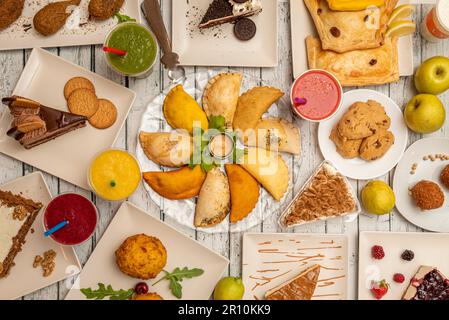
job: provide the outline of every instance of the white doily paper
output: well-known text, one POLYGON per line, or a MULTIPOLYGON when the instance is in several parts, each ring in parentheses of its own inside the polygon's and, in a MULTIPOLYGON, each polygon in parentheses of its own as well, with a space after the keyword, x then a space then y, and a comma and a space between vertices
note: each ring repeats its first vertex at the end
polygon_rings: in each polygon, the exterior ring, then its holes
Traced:
MULTIPOLYGON (((193 225, 195 210, 196 198, 185 200, 169 200, 162 197, 154 191, 144 182, 145 188, 154 202, 159 205, 163 213, 174 219, 179 223, 195 230, 208 233, 237 232, 241 232, 253 227, 263 222, 263 220, 275 213, 280 214, 292 198, 292 182, 298 179, 292 179, 292 172, 290 172, 290 183, 288 191, 280 202, 276 202, 266 190, 262 186, 260 189, 260 195, 258 203, 254 210, 243 220, 234 224, 230 224, 229 220, 229 216, 220 224, 212 228, 197 228, 193 225)), ((206 86, 210 78, 219 73, 219 71, 210 71, 193 74, 187 74, 183 80, 175 83, 162 93, 155 97, 149 104, 143 115, 139 131, 152 132, 169 132, 173 130, 166 122, 163 115, 162 108, 165 97, 173 86, 182 83, 185 91, 197 100, 197 102, 201 105, 203 90, 206 86)), ((168 171, 173 169, 161 167, 147 158, 139 142, 137 142, 136 155, 143 172, 154 171, 168 171)), ((291 114, 288 97, 284 96, 277 104, 272 106, 269 111, 264 117, 269 116, 279 117, 284 119, 291 120, 291 114)), ((259 80, 253 78, 247 75, 244 75, 241 91, 242 93, 253 87, 262 85, 259 80)), ((292 160, 293 156, 289 154, 282 154, 283 158, 288 162, 292 160)))

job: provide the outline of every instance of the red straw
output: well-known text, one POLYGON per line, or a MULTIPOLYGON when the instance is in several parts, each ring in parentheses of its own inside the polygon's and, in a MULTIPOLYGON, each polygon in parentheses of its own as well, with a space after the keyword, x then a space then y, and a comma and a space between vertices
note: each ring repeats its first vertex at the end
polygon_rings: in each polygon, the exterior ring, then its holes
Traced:
POLYGON ((127 53, 127 51, 114 48, 110 47, 103 46, 103 51, 115 54, 122 56, 125 56, 127 53))

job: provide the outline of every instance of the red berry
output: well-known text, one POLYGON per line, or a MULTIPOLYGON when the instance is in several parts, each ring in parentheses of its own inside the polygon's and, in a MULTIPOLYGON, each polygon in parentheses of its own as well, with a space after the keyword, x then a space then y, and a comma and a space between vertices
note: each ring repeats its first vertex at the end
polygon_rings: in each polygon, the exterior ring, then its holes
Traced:
POLYGON ((403 274, 397 273, 395 275, 394 273, 393 280, 398 283, 403 283, 405 280, 405 278, 403 274))
POLYGON ((149 290, 147 283, 143 282, 141 282, 136 285, 134 290, 137 295, 140 295, 147 294, 149 290))
POLYGON ((389 285, 385 280, 381 280, 381 281, 372 283, 371 291, 376 299, 378 300, 382 298, 382 297, 386 295, 389 289, 389 285))
POLYGON ((375 259, 381 260, 382 259, 386 256, 385 255, 383 247, 378 245, 376 245, 371 248, 372 257, 375 259))

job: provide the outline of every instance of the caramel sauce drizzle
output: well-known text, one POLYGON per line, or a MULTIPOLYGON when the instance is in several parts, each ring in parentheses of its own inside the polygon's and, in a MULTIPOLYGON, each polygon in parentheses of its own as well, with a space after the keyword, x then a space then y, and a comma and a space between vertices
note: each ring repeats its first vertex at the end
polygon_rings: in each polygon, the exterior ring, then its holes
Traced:
POLYGON ((329 281, 328 281, 323 284, 317 286, 320 287, 325 287, 330 286, 334 284, 335 284, 335 282, 329 281))
POLYGON ((340 294, 338 293, 331 293, 333 294, 328 294, 314 295, 313 298, 319 297, 323 297, 336 296, 340 296, 340 294))
POLYGON ((270 241, 265 241, 267 242, 258 243, 259 247, 261 245, 268 245, 273 243, 270 241))
POLYGON ((332 241, 325 241, 319 243, 321 244, 334 244, 335 243, 334 240, 330 240, 332 241))
POLYGON ((345 275, 340 275, 342 276, 338 276, 330 278, 318 280, 318 283, 322 282, 326 282, 327 281, 339 279, 344 278, 347 276, 345 275))
POLYGON ((262 273, 275 272, 279 271, 281 269, 265 269, 261 270, 257 270, 256 272, 258 273, 262 273))
POLYGON ((289 270, 285 272, 273 277, 268 277, 262 276, 264 277, 258 277, 251 275, 250 274, 249 278, 255 280, 260 280, 265 282, 261 283, 257 282, 255 286, 250 290, 254 291, 257 287, 262 286, 264 286, 270 283, 274 280, 279 278, 287 274, 293 270, 289 270))

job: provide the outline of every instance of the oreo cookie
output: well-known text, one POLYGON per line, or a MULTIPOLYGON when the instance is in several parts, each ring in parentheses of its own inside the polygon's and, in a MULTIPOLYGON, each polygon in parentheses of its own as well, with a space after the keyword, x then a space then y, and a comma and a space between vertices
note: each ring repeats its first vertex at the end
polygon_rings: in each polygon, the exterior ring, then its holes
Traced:
POLYGON ((247 41, 251 39, 255 36, 257 29, 256 25, 251 19, 247 18, 242 18, 235 23, 234 28, 234 33, 236 37, 240 40, 245 41, 247 41))
POLYGON ((234 0, 235 3, 237 3, 241 4, 250 1, 248 0, 234 0))

